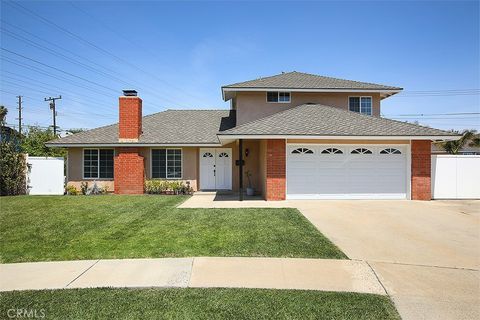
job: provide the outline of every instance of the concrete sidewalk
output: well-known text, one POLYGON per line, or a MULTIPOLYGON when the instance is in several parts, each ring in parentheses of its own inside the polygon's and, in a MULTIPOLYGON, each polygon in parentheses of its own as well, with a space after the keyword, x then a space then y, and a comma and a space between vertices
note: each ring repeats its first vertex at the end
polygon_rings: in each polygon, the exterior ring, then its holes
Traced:
POLYGON ((195 258, 134 259, 112 260, 99 260, 0 264, 0 291, 73 288, 110 287, 224 287, 296 289, 370 293, 385 295, 385 291, 372 270, 367 263, 359 261, 343 260, 276 258, 235 258, 200 257, 195 258))

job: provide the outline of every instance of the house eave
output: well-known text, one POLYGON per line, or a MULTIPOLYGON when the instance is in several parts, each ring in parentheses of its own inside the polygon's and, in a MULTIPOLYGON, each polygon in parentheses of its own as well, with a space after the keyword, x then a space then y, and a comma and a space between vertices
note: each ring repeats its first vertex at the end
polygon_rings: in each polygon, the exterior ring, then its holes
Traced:
POLYGON ((224 101, 231 100, 231 97, 225 93, 230 92, 250 92, 277 91, 300 92, 321 92, 344 93, 350 92, 373 93, 379 93, 384 98, 391 96, 400 92, 404 89, 400 88, 396 89, 370 89, 350 88, 340 89, 318 88, 290 88, 284 87, 280 88, 276 87, 257 87, 253 88, 249 87, 222 87, 222 97, 224 101))
POLYGON ((296 135, 292 134, 282 135, 248 135, 226 134, 219 134, 218 136, 220 141, 226 140, 247 139, 245 140, 254 139, 316 139, 321 140, 326 139, 349 140, 430 140, 434 141, 455 140, 459 139, 462 136, 456 135, 444 135, 434 136, 429 135, 419 136, 399 135, 391 136, 393 135, 375 136, 363 136, 341 135, 343 136, 335 135, 296 135))
POLYGON ((105 147, 219 147, 223 145, 219 143, 46 143, 45 145, 48 147, 59 147, 68 148, 83 147, 81 148, 94 147, 98 148, 105 147))

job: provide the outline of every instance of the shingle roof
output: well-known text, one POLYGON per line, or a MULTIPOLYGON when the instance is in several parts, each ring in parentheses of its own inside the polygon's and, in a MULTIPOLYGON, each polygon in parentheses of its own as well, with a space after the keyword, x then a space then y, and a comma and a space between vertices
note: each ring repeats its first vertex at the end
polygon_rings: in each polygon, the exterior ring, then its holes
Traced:
POLYGON ((315 104, 305 104, 247 123, 238 126, 220 133, 222 135, 282 135, 341 136, 454 136, 451 132, 393 120, 365 115, 333 107, 315 104))
POLYGON ((310 74, 293 71, 286 73, 233 84, 224 86, 221 88, 255 88, 288 89, 352 89, 357 90, 362 89, 369 90, 402 90, 402 88, 372 83, 354 81, 310 74))
MULTIPOLYGON (((216 134, 221 131, 235 127, 235 111, 227 110, 169 110, 142 117, 142 122, 143 132, 137 144, 218 144, 219 141, 216 134)), ((47 144, 51 145, 58 144, 64 145, 87 144, 118 144, 118 123, 94 129, 51 141, 47 144)))

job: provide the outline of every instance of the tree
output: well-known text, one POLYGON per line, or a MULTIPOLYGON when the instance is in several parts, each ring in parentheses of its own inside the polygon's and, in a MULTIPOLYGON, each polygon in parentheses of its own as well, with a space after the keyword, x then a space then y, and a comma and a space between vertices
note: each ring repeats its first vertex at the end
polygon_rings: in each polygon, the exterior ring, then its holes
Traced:
POLYGON ((40 156, 65 157, 66 153, 66 150, 61 148, 54 148, 46 147, 45 143, 56 138, 53 132, 50 128, 48 129, 42 129, 38 127, 30 127, 26 133, 23 139, 21 146, 24 153, 26 153, 30 156, 40 156))
POLYGON ((0 108, 0 125, 3 126, 5 125, 6 118, 7 112, 8 114, 8 110, 5 106, 1 105, 0 108))
POLYGON ((440 145, 447 153, 452 154, 458 154, 463 147, 467 144, 467 142, 471 141, 469 144, 470 146, 475 145, 476 140, 478 144, 478 139, 479 139, 478 135, 475 130, 465 130, 461 133, 462 135, 461 139, 456 140, 448 141, 440 143, 440 145))
MULTIPOLYGON (((20 153, 16 140, 6 139, 1 139, 0 146, 0 196, 25 194, 26 190, 26 173, 27 167, 24 154, 20 153)), ((3 131, 5 122, 5 118, 8 111, 4 106, 0 106, 0 125, 3 131)))

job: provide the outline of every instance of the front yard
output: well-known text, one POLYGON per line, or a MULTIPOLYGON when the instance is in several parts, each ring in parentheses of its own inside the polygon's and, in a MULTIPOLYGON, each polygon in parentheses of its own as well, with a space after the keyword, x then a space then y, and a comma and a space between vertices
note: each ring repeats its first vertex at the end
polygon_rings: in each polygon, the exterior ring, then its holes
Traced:
POLYGON ((184 196, 21 196, 0 198, 0 259, 1 263, 61 260, 165 257, 212 256, 287 257, 346 259, 345 255, 325 237, 306 219, 295 209, 176 209, 177 205, 187 198, 184 196))
POLYGON ((47 291, 18 291, 2 293, 0 299, 0 317, 8 317, 8 310, 36 310, 38 315, 44 314, 46 319, 193 319, 360 319, 400 320, 400 317, 388 297, 369 294, 291 290, 243 289, 190 289, 70 289, 47 291))

